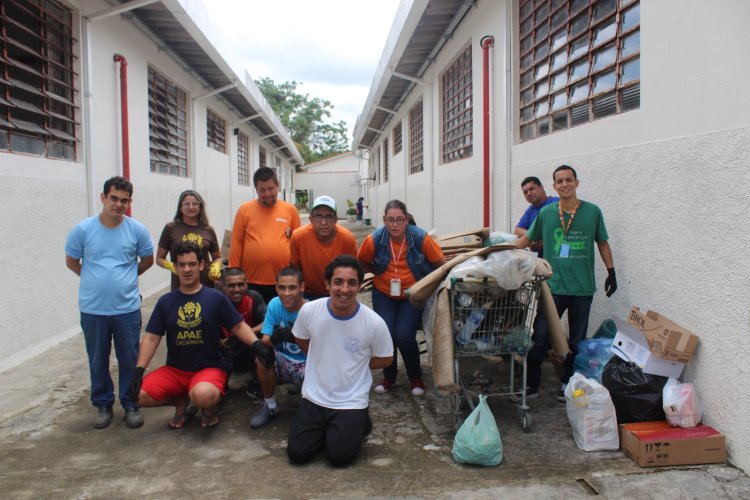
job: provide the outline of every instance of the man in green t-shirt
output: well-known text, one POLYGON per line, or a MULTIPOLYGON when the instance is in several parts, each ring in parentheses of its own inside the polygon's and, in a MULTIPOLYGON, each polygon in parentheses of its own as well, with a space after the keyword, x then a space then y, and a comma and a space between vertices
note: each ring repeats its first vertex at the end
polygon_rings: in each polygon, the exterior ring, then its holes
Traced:
MULTIPOLYGON (((579 182, 576 171, 568 165, 562 165, 553 172, 554 188, 558 194, 560 201, 544 206, 526 234, 518 240, 517 247, 522 248, 528 246, 530 241, 543 240, 544 258, 550 262, 553 272, 549 285, 559 317, 568 310, 569 338, 568 343, 571 352, 565 362, 565 372, 560 381, 565 385, 573 372, 573 360, 577 351, 576 347, 579 341, 586 338, 590 308, 596 290, 594 265, 595 261, 594 246, 596 246, 609 274, 603 286, 608 297, 616 291, 617 285, 613 260, 603 216, 598 206, 578 199, 576 192, 579 182)), ((534 345, 528 354, 527 398, 537 397, 541 373, 541 365, 549 347, 549 326, 543 315, 539 313, 534 323, 534 345)), ((558 395, 558 400, 563 401, 562 389, 558 395)))

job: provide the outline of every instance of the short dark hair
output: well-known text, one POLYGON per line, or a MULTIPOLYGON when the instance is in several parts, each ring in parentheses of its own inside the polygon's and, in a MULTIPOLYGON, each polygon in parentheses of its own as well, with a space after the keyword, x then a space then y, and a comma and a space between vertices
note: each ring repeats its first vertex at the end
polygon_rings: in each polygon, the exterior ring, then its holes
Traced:
POLYGON ((303 275, 300 269, 292 266, 283 267, 279 272, 277 276, 277 281, 286 276, 291 276, 296 278, 299 284, 302 284, 304 281, 303 275))
POLYGON ((355 269, 357 273, 359 283, 361 284, 364 279, 364 269, 354 256, 343 254, 336 257, 326 266, 325 273, 325 280, 330 283, 335 269, 341 267, 345 267, 355 269))
POLYGON ((535 176, 529 176, 524 179, 521 183, 521 187, 522 187, 528 183, 532 182, 538 186, 542 186, 542 184, 539 178, 535 176))
POLYGON ((253 185, 257 187, 258 182, 264 182, 269 180, 273 180, 278 187, 279 182, 275 170, 268 167, 261 167, 253 174, 253 185))
POLYGON ((577 174, 576 170, 572 167, 564 164, 559 166, 554 170, 553 175, 553 181, 555 180, 555 176, 557 172, 564 170, 568 170, 572 171, 574 177, 577 181, 577 174))
POLYGON ((236 267, 229 267, 224 270, 223 274, 223 278, 225 278, 233 276, 241 276, 245 279, 246 279, 246 275, 244 270, 240 268, 236 267))
POLYGON ((178 256, 193 253, 195 254, 199 263, 201 263, 204 259, 201 251, 197 244, 191 241, 180 241, 172 248, 171 252, 173 256, 173 262, 176 263, 178 256))
POLYGON ((133 186, 131 182, 127 179, 121 176, 114 176, 109 179, 104 183, 103 190, 103 194, 106 196, 113 187, 116 190, 126 191, 132 198, 133 190, 133 186))

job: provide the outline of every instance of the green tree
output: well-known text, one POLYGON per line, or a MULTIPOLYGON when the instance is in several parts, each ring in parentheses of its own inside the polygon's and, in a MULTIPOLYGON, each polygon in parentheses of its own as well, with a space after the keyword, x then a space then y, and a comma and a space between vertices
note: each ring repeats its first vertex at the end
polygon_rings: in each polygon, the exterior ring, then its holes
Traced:
POLYGON ((330 118, 333 107, 330 101, 297 93, 298 82, 292 81, 278 84, 268 77, 262 77, 255 82, 288 132, 306 163, 311 163, 348 150, 348 141, 345 122, 326 123, 325 119, 330 118))

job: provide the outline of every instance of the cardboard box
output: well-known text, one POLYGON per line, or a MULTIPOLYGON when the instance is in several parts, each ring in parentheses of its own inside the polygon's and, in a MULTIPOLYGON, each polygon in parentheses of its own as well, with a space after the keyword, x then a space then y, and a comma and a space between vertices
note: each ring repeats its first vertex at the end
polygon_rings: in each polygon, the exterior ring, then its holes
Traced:
POLYGON ((448 234, 435 236, 434 239, 437 242, 448 240, 455 238, 466 236, 474 235, 478 237, 483 240, 488 238, 490 233, 490 228, 479 228, 475 229, 461 232, 451 233, 448 234))
POLYGON ((698 345, 699 340, 697 336, 685 328, 655 311, 648 311, 644 314, 639 308, 633 306, 628 317, 629 323, 644 333, 648 341, 649 347, 660 358, 681 363, 688 363, 698 345))
POLYGON ((221 257, 228 260, 229 258, 230 247, 232 236, 232 230, 225 230, 221 246, 221 257))
POLYGON ((613 340, 611 351, 623 360, 636 363, 645 373, 669 377, 679 378, 684 368, 685 363, 678 363, 660 358, 650 350, 647 340, 643 333, 624 321, 614 317, 614 322, 617 328, 617 332, 613 340))
POLYGON ((620 426, 620 441, 623 452, 641 467, 669 466, 699 464, 726 463, 726 442, 725 435, 709 426, 700 425, 694 428, 671 427, 665 420, 656 422, 643 422, 624 424, 620 426))

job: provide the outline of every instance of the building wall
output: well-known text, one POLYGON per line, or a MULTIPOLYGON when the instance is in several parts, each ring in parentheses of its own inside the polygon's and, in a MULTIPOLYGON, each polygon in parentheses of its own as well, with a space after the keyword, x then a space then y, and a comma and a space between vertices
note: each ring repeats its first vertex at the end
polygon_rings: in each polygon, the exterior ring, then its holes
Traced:
POLYGON ((337 215, 341 218, 346 218, 347 200, 354 202, 361 196, 365 195, 361 187, 361 182, 356 182, 356 176, 365 177, 364 166, 367 162, 352 153, 346 153, 332 158, 311 164, 300 172, 294 174, 294 190, 312 190, 312 197, 309 201, 308 210, 316 197, 323 195, 331 196, 336 202, 337 208, 337 215))
MULTIPOLYGON (((494 35, 496 44, 490 55, 492 67, 492 230, 511 231, 526 206, 519 182, 527 175, 538 175, 552 195, 551 171, 563 162, 575 166, 580 178, 579 196, 602 207, 610 237, 619 286, 617 293, 609 299, 599 290, 592 306, 590 334, 603 319, 614 316, 624 318, 632 305, 661 312, 699 335, 702 343, 682 378, 695 384, 704 406, 704 421, 727 434, 730 461, 744 470, 750 470, 750 430, 737 416, 750 412, 750 385, 745 384, 745 346, 750 330, 750 271, 731 254, 750 244, 747 222, 750 212, 743 196, 750 179, 748 144, 750 139, 750 96, 744 90, 750 71, 743 49, 750 45, 750 33, 742 26, 750 14, 750 4, 742 1, 641 1, 641 109, 602 119, 523 143, 518 143, 517 118, 516 22, 506 23, 506 9, 512 2, 478 2, 424 76, 435 96, 424 103, 434 108, 435 118, 430 128, 425 120, 425 148, 429 139, 434 156, 434 222, 442 233, 481 225, 481 36, 494 35), (440 125, 439 75, 469 40, 473 47, 474 105, 474 151, 473 158, 445 165, 439 162, 440 125)), ((373 187, 379 201, 390 190, 408 199, 410 208, 430 201, 423 182, 415 182, 404 194, 398 175, 392 186, 383 183, 373 187)), ((422 87, 418 85, 398 112, 403 117, 422 87)), ((602 288, 606 273, 599 259, 596 265, 598 286, 602 288)))
MULTIPOLYGON (((237 156, 236 139, 228 125, 240 119, 215 96, 197 101, 188 119, 189 151, 189 178, 152 173, 149 169, 147 70, 150 65, 188 93, 188 109, 193 98, 208 92, 203 86, 131 23, 118 15, 92 23, 89 30, 91 79, 90 99, 83 100, 84 67, 76 68, 80 75, 76 84, 84 122, 90 118, 91 141, 85 141, 83 124, 77 131, 79 142, 76 161, 50 160, 38 157, 0 152, 0 194, 5 208, 0 214, 0 225, 6 244, 0 268, 6 287, 5 300, 0 301, 0 313, 7 319, 6 326, 0 333, 0 341, 4 347, 0 356, 0 371, 11 367, 80 332, 77 293, 79 279, 65 267, 64 245, 67 233, 78 222, 101 211, 100 193, 105 179, 121 174, 119 70, 112 60, 115 53, 123 54, 128 60, 128 84, 131 179, 134 185, 132 216, 146 225, 156 246, 164 225, 174 217, 179 194, 186 189, 196 189, 205 197, 211 222, 221 240, 224 228, 230 228, 237 206, 256 196, 253 187, 237 185, 237 156), (206 147, 206 106, 227 120, 227 155, 206 147), (90 150, 91 179, 86 176, 85 148, 90 150)), ((169 272, 155 266, 140 277, 140 292, 147 297, 168 286, 169 272)), ((82 0, 73 3, 75 37, 82 41, 81 15, 97 12, 110 6, 107 2, 82 0)), ((259 139, 259 134, 244 123, 239 128, 250 137, 250 176, 258 166, 257 148, 260 143, 269 151, 275 147, 259 139)), ((282 162, 283 169, 290 170, 289 162, 282 162)), ((81 43, 74 50, 81 57, 81 43)))

